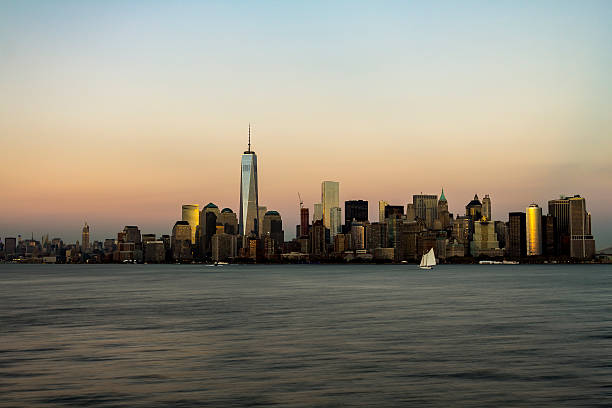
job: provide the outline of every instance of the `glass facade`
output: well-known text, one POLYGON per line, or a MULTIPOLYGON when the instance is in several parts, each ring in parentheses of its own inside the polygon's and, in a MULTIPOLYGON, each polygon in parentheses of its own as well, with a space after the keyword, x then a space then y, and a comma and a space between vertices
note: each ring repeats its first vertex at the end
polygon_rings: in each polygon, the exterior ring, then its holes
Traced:
POLYGON ((241 235, 249 235, 253 234, 257 237, 259 230, 258 199, 257 168, 257 157, 255 153, 249 150, 242 155, 241 176, 240 201, 240 216, 239 231, 241 235))
POLYGON ((526 230, 527 252, 527 256, 542 255, 542 234, 541 228, 542 210, 537 204, 533 204, 526 208, 526 230))

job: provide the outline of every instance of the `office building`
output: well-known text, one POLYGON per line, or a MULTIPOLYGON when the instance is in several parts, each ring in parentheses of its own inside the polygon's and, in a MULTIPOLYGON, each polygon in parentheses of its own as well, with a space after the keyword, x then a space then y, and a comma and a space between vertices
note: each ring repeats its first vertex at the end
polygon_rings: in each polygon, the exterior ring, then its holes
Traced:
POLYGON ((331 226, 331 209, 334 207, 339 207, 339 183, 334 181, 323 181, 321 187, 321 200, 323 215, 323 225, 330 230, 331 226))
POLYGON ((405 212, 406 220, 409 221, 415 221, 416 219, 416 212, 415 205, 412 203, 408 203, 406 206, 406 214, 405 212))
POLYGON ((223 232, 227 234, 234 235, 238 234, 238 219, 236 214, 229 208, 223 208, 220 213, 217 217, 216 224, 223 226, 223 232))
POLYGON ((532 204, 526 208, 526 256, 537 256, 542 255, 542 227, 541 229, 542 213, 541 208, 536 204, 532 204))
POLYGON ((342 232, 342 216, 340 207, 332 207, 330 210, 330 241, 334 239, 335 235, 342 232))
POLYGON ((248 149, 243 153, 241 163, 241 176, 240 199, 239 234, 245 236, 252 236, 257 237, 259 234, 259 217, 258 213, 259 209, 258 192, 257 159, 255 152, 251 150, 250 133, 250 124, 249 127, 249 136, 248 149))
POLYGON ((386 205, 385 208, 385 220, 390 219, 401 219, 404 215, 404 207, 400 205, 401 206, 393 205, 386 205))
POLYGON ((171 240, 172 258, 178 262, 192 261, 191 242, 191 227, 189 223, 181 220, 176 222, 173 228, 171 240))
POLYGON ((587 259, 593 257, 595 253, 595 242, 591 233, 591 217, 586 208, 586 200, 578 195, 569 199, 569 222, 570 244, 570 257, 580 259, 587 259))
POLYGON ((562 196, 558 199, 548 200, 548 214, 554 217, 554 226, 556 237, 555 236, 556 244, 556 256, 570 256, 570 229, 569 225, 570 215, 570 202, 568 197, 562 196))
POLYGON ((477 221, 481 219, 482 217, 482 204, 479 199, 477 195, 478 194, 475 194, 474 199, 467 204, 466 207, 466 211, 465 215, 469 217, 472 221, 477 221))
POLYGON ((309 217, 309 209, 307 208, 300 208, 300 231, 298 235, 295 236, 298 238, 303 237, 307 237, 308 235, 310 222, 309 217))
POLYGON ((492 217, 491 200, 488 194, 486 194, 483 199, 482 202, 482 216, 486 218, 486 220, 492 221, 492 217))
POLYGON ((313 222, 309 232, 310 238, 310 243, 309 248, 312 255, 317 257, 327 255, 327 249, 325 229, 322 220, 318 220, 313 222))
POLYGON ((85 252, 89 252, 90 248, 90 230, 89 226, 86 221, 82 230, 82 251, 85 252))
POLYGON ((388 227, 387 223, 383 222, 377 222, 373 223, 366 224, 366 249, 371 250, 378 248, 388 248, 388 227))
POLYGON ((277 252, 281 249, 284 242, 284 234, 281 215, 276 211, 267 211, 263 217, 262 228, 262 236, 264 237, 269 236, 274 242, 274 247, 277 252))
POLYGON ((350 200, 345 202, 345 213, 344 220, 346 226, 350 226, 352 221, 363 222, 368 221, 368 201, 362 200, 350 200))
POLYGON ((470 252, 473 257, 483 256, 488 256, 492 257, 503 256, 504 252, 500 248, 495 229, 495 223, 491 221, 486 220, 483 214, 483 220, 474 222, 474 230, 473 239, 470 243, 470 252))
POLYGON ((323 204, 319 203, 315 203, 313 207, 314 207, 313 214, 313 225, 315 221, 323 221, 323 204))
POLYGON ((441 229, 448 229, 451 225, 451 216, 449 212, 447 199, 446 199, 443 188, 440 197, 437 204, 437 214, 441 229))
POLYGON ((199 205, 195 204, 183 204, 182 207, 182 221, 186 221, 190 224, 191 228, 192 235, 191 240, 192 244, 196 244, 196 230, 199 224, 199 205))
POLYGON ((507 236, 508 238, 506 244, 506 256, 516 259, 526 256, 527 249, 526 232, 526 214, 523 212, 511 212, 509 215, 509 219, 507 227, 507 236))
POLYGON ((4 246, 4 251, 5 259, 8 260, 14 259, 13 258, 16 253, 17 245, 17 239, 13 237, 6 237, 5 239, 4 246))
POLYGON ((425 225, 428 229, 432 229, 434 222, 438 217, 437 212, 438 203, 438 199, 437 195, 432 195, 420 194, 418 195, 413 195, 413 202, 415 210, 415 215, 417 219, 424 221, 425 225))
POLYGON ((542 247, 543 255, 550 256, 555 256, 557 252, 557 245, 556 238, 557 236, 555 228, 555 221, 554 216, 550 215, 543 215, 541 223, 542 233, 542 247))
POLYGON ((389 204, 385 201, 379 201, 378 206, 379 204, 379 222, 384 222, 385 220, 385 207, 389 204))
POLYGON ((358 222, 352 222, 350 231, 351 235, 351 239, 353 246, 354 250, 361 250, 365 249, 366 240, 365 233, 365 224, 358 222))
POLYGON ((212 260, 216 262, 222 261, 225 262, 231 260, 237 256, 237 240, 238 236, 234 234, 222 233, 216 234, 212 237, 212 260))

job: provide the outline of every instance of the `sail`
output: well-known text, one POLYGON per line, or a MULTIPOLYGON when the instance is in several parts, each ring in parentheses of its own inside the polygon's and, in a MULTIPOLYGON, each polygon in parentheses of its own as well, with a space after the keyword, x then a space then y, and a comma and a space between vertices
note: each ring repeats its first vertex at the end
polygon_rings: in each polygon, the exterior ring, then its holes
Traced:
POLYGON ((427 265, 426 262, 426 255, 425 253, 422 257, 421 261, 420 266, 423 267, 427 265))
POLYGON ((429 252, 425 255, 426 257, 426 265, 429 266, 434 266, 436 265, 436 261, 434 251, 432 247, 429 252))

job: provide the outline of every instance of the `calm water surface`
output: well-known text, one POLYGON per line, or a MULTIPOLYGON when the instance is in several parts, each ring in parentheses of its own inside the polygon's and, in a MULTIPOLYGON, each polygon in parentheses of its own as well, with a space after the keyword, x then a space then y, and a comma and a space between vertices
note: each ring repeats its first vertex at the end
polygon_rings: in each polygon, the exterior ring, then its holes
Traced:
POLYGON ((547 266, 442 266, 432 271, 422 271, 414 266, 227 266, 214 268, 196 265, 90 265, 0 265, 0 406, 118 406, 135 407, 182 406, 551 406, 612 406, 612 267, 603 265, 547 266))

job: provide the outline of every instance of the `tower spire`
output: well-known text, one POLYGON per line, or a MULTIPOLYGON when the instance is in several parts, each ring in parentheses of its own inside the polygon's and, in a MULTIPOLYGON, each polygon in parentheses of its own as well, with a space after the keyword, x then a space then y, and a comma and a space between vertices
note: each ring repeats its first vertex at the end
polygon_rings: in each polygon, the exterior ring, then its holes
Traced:
POLYGON ((248 133, 248 150, 250 153, 251 149, 251 133, 250 124, 249 122, 248 133))

